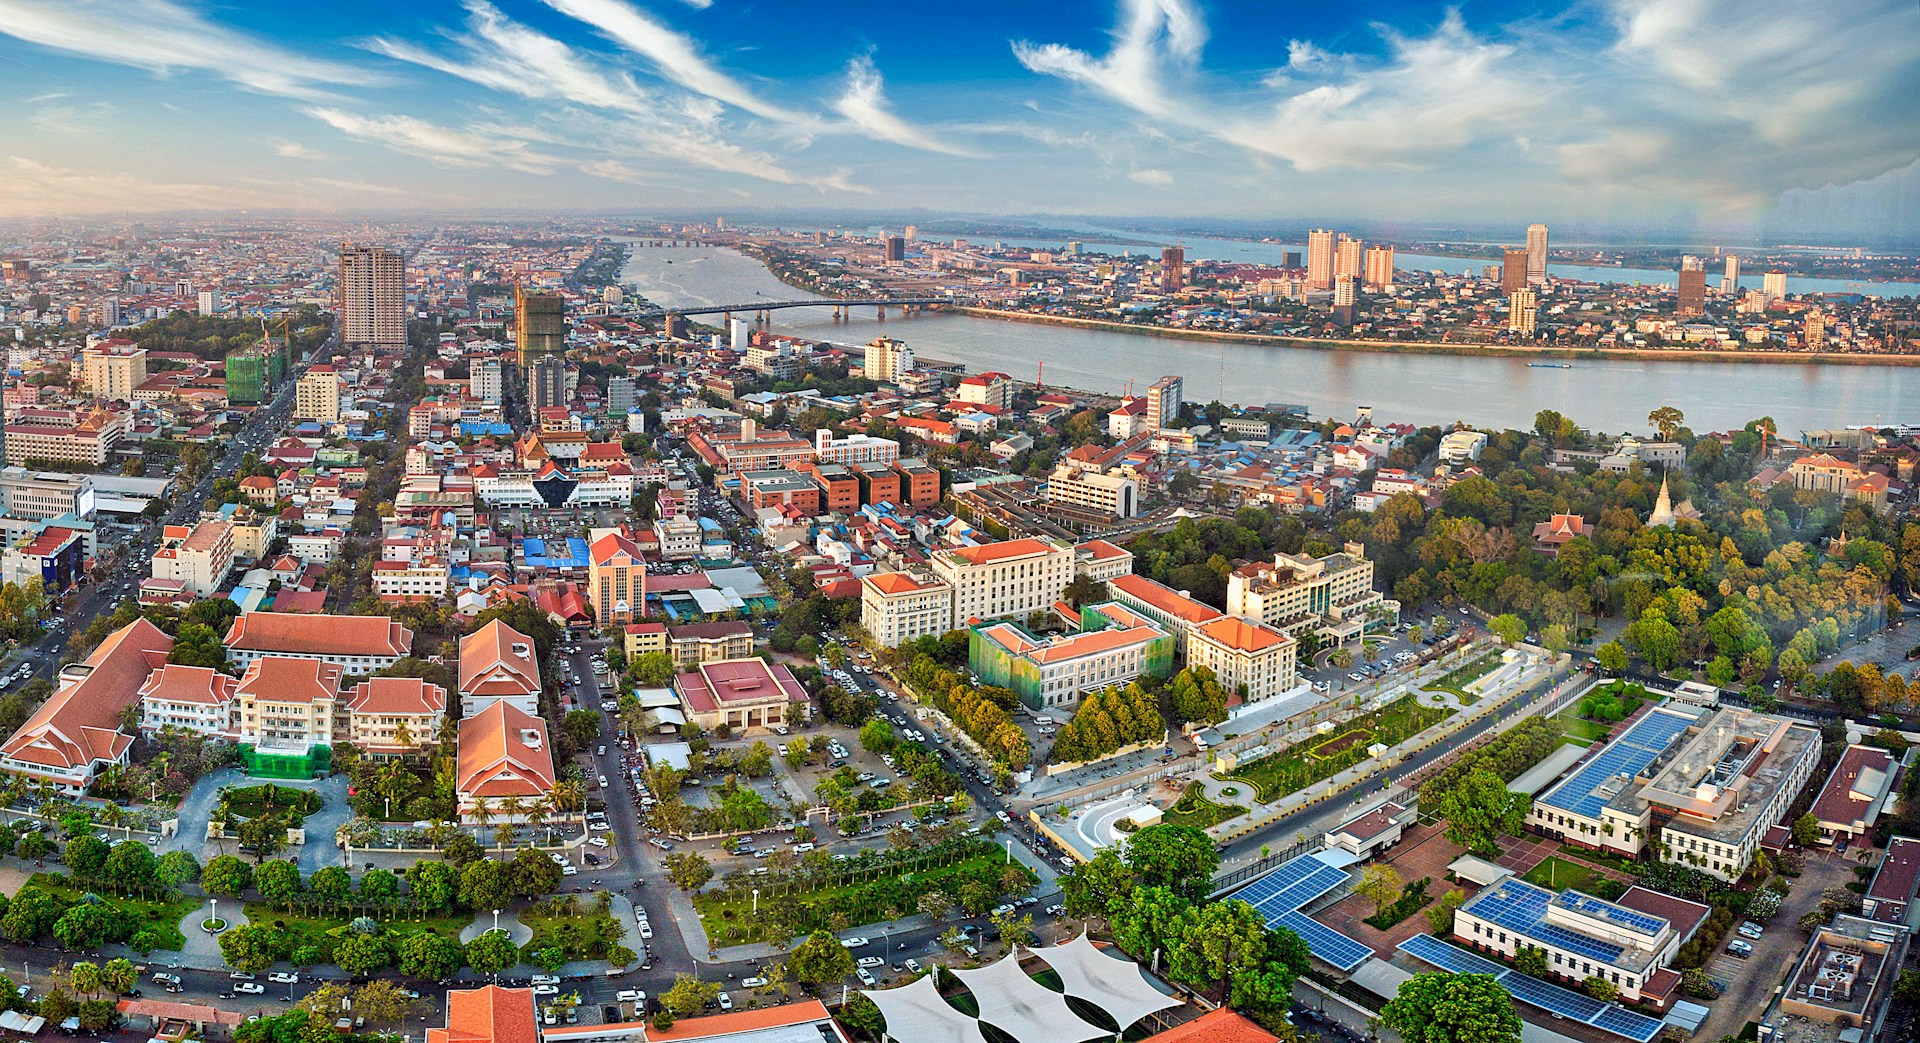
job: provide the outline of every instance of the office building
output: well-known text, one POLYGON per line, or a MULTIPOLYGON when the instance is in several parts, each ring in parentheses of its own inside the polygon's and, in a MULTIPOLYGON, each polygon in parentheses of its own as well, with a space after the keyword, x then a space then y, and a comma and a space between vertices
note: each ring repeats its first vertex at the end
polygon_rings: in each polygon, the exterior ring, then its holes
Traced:
POLYGON ((1509 298, 1508 330, 1528 336, 1535 332, 1537 318, 1536 292, 1529 288, 1522 288, 1512 292, 1509 298))
POLYGON ((83 379, 88 392, 99 398, 122 402, 132 402, 134 390, 147 380, 147 352, 130 341, 109 341, 87 348, 83 354, 83 379))
POLYGON ((1163 247, 1161 258, 1160 284, 1163 291, 1171 293, 1180 290, 1184 285, 1184 252, 1182 246, 1163 247))
POLYGON ((222 588, 234 564, 236 555, 231 524, 224 521, 204 520, 192 526, 168 525, 164 527, 160 544, 151 558, 151 574, 154 579, 179 583, 183 592, 198 598, 211 598, 222 588))
POLYGON ((1547 278, 1548 240, 1548 226, 1536 223, 1529 226, 1527 232, 1527 278, 1529 285, 1545 285, 1547 278))
POLYGON ((829 428, 821 428, 815 431, 813 454, 817 462, 874 467, 889 465, 900 458, 900 444, 895 440, 858 433, 836 438, 829 428))
POLYGON ((862 626, 881 646, 891 648, 923 636, 938 636, 953 629, 951 586, 929 576, 904 572, 870 574, 862 579, 862 626))
POLYGON ((1740 260, 1738 256, 1729 255, 1725 258, 1723 278, 1720 285, 1720 293, 1727 295, 1734 295, 1738 293, 1738 282, 1740 271, 1740 260))
POLYGON ((1116 602, 1086 605, 1079 610, 1079 632, 1048 637, 1037 636, 1014 622, 999 622, 969 627, 969 668, 986 684, 1009 688, 1032 710, 1076 705, 1084 693, 1128 684, 1142 676, 1165 678, 1173 672, 1176 639, 1152 619, 1116 602))
POLYGON ((548 292, 529 292, 516 284, 514 299, 514 332, 519 366, 526 369, 534 358, 549 355, 561 355, 565 353, 567 330, 564 299, 561 294, 548 292))
POLYGON ((1120 470, 1104 471, 1078 466, 1069 460, 1062 460, 1049 475, 1045 498, 1051 503, 1066 505, 1120 519, 1135 517, 1139 507, 1139 484, 1136 478, 1120 470))
POLYGON ((1364 240, 1342 234, 1338 237, 1336 246, 1334 276, 1337 284, 1338 278, 1343 275, 1358 279, 1362 277, 1364 272, 1364 240))
POLYGON ((369 679, 341 693, 346 713, 351 744, 364 752, 378 756, 396 756, 413 753, 431 745, 437 747, 448 702, 448 694, 444 688, 419 678, 403 677, 379 677, 369 679))
POLYGON ((1820 842, 1831 845, 1841 841, 1861 842, 1875 824, 1893 790, 1899 768, 1899 760, 1888 751, 1875 747, 1850 745, 1845 750, 1809 809, 1819 824, 1820 842))
POLYGON ((1185 644, 1186 664, 1190 667, 1205 667, 1213 672, 1217 681, 1230 696, 1237 694, 1244 703, 1258 702, 1289 691, 1298 685, 1297 664, 1298 643, 1288 634, 1272 626, 1232 616, 1223 615, 1194 627, 1185 644))
POLYGON ((1336 240, 1334 231, 1323 229, 1310 230, 1307 255, 1308 285, 1309 291, 1323 291, 1332 289, 1335 270, 1335 250, 1336 240))
POLYGON ((1892 1043, 1911 1035, 1891 1013, 1911 938, 1902 927, 1841 912, 1828 924, 1815 928, 1801 955, 1776 985, 1769 978, 1771 1001, 1759 1018, 1755 1038, 1764 1043, 1892 1043))
POLYGON ((1699 257, 1687 256, 1682 258, 1679 274, 1677 311, 1681 315, 1699 315, 1703 313, 1706 293, 1706 283, 1703 263, 1699 257))
POLYGON ((1512 958, 1522 948, 1538 948, 1545 953, 1548 978, 1576 985, 1596 976, 1615 986, 1623 999, 1661 1007, 1679 984, 1678 974, 1666 968, 1711 912, 1709 906, 1638 887, 1631 888, 1614 902, 1575 889, 1556 892, 1510 876, 1480 890, 1454 913, 1453 936, 1480 950, 1512 958))
POLYGON ((1073 578, 1075 570, 1073 545, 1057 540, 1030 538, 972 547, 944 549, 934 552, 929 563, 935 577, 946 582, 954 591, 953 619, 956 623, 1019 616, 1049 608, 1073 578))
POLYGON ((407 344, 405 278, 405 262, 401 253, 377 247, 357 247, 343 242, 341 249, 338 299, 340 336, 343 346, 350 347, 364 345, 403 347, 407 344))
POLYGON ((83 464, 98 469, 105 465, 114 448, 124 436, 127 428, 127 414, 103 409, 84 411, 28 408, 9 415, 5 424, 4 451, 7 464, 32 467, 43 461, 59 461, 83 464))
POLYGON ((1818 310, 1810 310, 1805 317, 1804 337, 1807 348, 1814 351, 1824 350, 1826 344, 1826 316, 1818 310))
POLYGON ((623 624, 644 617, 647 569, 641 551, 631 539, 617 531, 602 536, 589 546, 588 594, 598 625, 623 624))
POLYGON ((616 376, 608 380, 606 391, 606 406, 608 414, 616 419, 623 418, 638 406, 639 400, 634 378, 625 376, 616 376))
POLYGON ((1344 550, 1319 558, 1277 552, 1272 563, 1256 562, 1241 567, 1229 576, 1226 613, 1266 624, 1296 635, 1312 629, 1324 642, 1343 644, 1371 630, 1392 626, 1398 620, 1399 602, 1385 598, 1373 588, 1373 566, 1360 543, 1347 543, 1344 550))
POLYGON ((12 518, 39 521, 54 519, 70 514, 81 519, 91 518, 95 509, 95 491, 93 475, 32 471, 16 465, 0 468, 0 512, 12 518))
POLYGON ((1013 377, 1003 372, 989 371, 964 377, 955 388, 955 397, 958 401, 973 405, 993 406, 1004 410, 1011 407, 1014 388, 1013 377))
POLYGON ((527 377, 527 400, 530 415, 537 416, 543 410, 551 408, 565 408, 568 403, 566 363, 563 356, 547 354, 534 357, 525 370, 527 377))
POLYGON ((297 383, 292 417, 297 420, 310 420, 328 424, 337 423, 340 417, 340 401, 342 385, 339 375, 331 365, 320 364, 310 367, 297 383))
POLYGON ((913 372, 915 363, 912 349, 904 343, 889 337, 879 337, 866 346, 863 367, 865 378, 884 383, 897 383, 906 375, 913 372))
POLYGON ((1787 274, 1776 270, 1764 273, 1762 290, 1769 305, 1786 300, 1787 295, 1787 274))
POLYGON ((892 265, 904 264, 906 256, 906 247, 907 239, 903 236, 887 236, 884 240, 884 258, 886 263, 892 265))
POLYGON ((1377 246, 1368 248, 1365 252, 1365 284, 1369 289, 1385 290, 1393 287, 1395 267, 1393 246, 1377 246))
POLYGON ((1148 387, 1145 419, 1146 429, 1150 434, 1176 427, 1180 416, 1183 403, 1183 378, 1177 375, 1164 375, 1148 387))
POLYGON ((1527 287, 1527 251, 1523 248, 1504 248, 1503 253, 1503 263, 1500 276, 1501 292, 1508 295, 1527 287))
POLYGON ((1282 266, 1288 269, 1300 269, 1303 265, 1303 256, 1301 252, 1297 251, 1284 251, 1282 266))

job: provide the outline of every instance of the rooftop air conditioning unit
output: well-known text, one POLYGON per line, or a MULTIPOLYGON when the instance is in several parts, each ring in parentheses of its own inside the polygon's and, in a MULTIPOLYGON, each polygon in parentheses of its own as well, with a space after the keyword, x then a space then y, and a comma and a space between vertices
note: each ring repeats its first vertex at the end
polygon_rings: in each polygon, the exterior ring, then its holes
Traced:
POLYGON ((535 749, 541 748, 542 742, 541 732, 537 729, 522 729, 521 734, 521 740, 524 746, 535 749))

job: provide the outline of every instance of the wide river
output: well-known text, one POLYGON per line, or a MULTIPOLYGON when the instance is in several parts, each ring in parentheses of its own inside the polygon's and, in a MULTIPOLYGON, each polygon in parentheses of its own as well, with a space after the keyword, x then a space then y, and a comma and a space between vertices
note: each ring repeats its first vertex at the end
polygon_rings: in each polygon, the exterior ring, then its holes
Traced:
MULTIPOLYGON (((1187 398, 1253 404, 1276 402, 1305 404, 1317 416, 1351 418, 1357 405, 1372 405, 1380 422, 1451 423, 1527 428, 1539 409, 1558 409, 1591 430, 1645 431, 1647 412, 1660 405, 1676 405, 1696 432, 1732 428, 1760 416, 1773 416, 1782 434, 1857 424, 1893 424, 1920 419, 1909 395, 1920 383, 1920 367, 1687 361, 1576 360, 1570 369, 1530 367, 1524 358, 1403 354, 1202 342, 937 313, 906 317, 894 311, 881 321, 869 307, 840 322, 825 308, 772 311, 775 333, 858 346, 884 334, 904 340, 922 357, 964 363, 971 372, 998 370, 1033 381, 1044 363, 1044 382, 1117 394, 1131 380, 1137 392, 1162 374, 1182 374, 1187 398)), ((805 295, 775 278, 761 263, 729 249, 633 247, 621 281, 662 307, 799 299, 805 295)))

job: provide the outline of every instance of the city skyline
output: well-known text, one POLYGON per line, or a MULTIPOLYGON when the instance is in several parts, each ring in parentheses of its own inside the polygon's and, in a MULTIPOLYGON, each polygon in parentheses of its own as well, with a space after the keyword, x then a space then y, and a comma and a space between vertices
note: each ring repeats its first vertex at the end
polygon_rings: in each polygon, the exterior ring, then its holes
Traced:
POLYGON ((1566 10, 1507 4, 1438 10, 1401 4, 1348 12, 1149 0, 958 11, 836 7, 831 17, 717 0, 347 3, 300 11, 149 1, 109 4, 0 0, 0 78, 21 101, 7 116, 0 218, 203 210, 665 209, 738 206, 1252 218, 1312 214, 1391 221, 1513 222, 1846 236, 1910 215, 1920 158, 1903 106, 1920 90, 1920 57, 1883 41, 1917 36, 1920 9, 1890 1, 1830 9, 1780 4, 1598 0, 1566 10))

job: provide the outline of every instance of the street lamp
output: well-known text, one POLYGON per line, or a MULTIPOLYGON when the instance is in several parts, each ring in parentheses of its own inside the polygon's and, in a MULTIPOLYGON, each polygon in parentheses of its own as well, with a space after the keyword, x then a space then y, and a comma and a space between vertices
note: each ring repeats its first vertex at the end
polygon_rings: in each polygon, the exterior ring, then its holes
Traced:
POLYGON ((1006 862, 1010 865, 1012 861, 1011 850, 1012 837, 1008 837, 1005 841, 1006 851, 1006 862))
POLYGON ((757 887, 752 890, 753 902, 753 906, 752 908, 753 914, 757 916, 757 908, 758 898, 760 891, 757 887))
POLYGON ((496 908, 492 910, 494 921, 492 930, 496 932, 500 930, 499 923, 500 910, 496 908))

